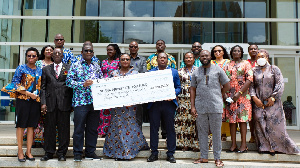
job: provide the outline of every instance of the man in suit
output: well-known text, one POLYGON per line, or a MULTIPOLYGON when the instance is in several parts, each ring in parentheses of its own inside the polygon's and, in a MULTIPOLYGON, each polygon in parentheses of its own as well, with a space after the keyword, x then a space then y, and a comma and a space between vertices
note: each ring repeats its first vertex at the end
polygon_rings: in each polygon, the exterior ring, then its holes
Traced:
POLYGON ((41 86, 41 108, 43 113, 45 113, 44 128, 44 138, 45 140, 44 145, 45 155, 41 159, 41 161, 46 161, 53 158, 55 150, 59 161, 67 161, 65 156, 68 149, 70 137, 70 114, 72 106, 72 97, 73 93, 72 88, 66 87, 66 79, 68 71, 69 71, 70 65, 62 62, 64 56, 61 48, 55 48, 53 52, 53 57, 54 63, 43 68, 41 86), (56 126, 58 130, 58 139, 59 143, 58 150, 56 151, 56 126))
MULTIPOLYGON (((152 102, 148 104, 150 123, 150 146, 152 154, 147 160, 147 162, 152 162, 158 159, 158 134, 160 122, 160 119, 163 118, 165 123, 165 126, 167 134, 167 161, 173 163, 177 163, 173 155, 175 153, 176 145, 176 135, 174 125, 175 110, 178 105, 176 99, 167 100, 152 102)), ((163 52, 158 54, 157 59, 158 67, 150 70, 151 71, 161 70, 168 69, 172 70, 173 81, 175 90, 176 97, 181 92, 181 88, 179 76, 177 70, 169 67, 167 67, 168 63, 168 55, 163 52)))

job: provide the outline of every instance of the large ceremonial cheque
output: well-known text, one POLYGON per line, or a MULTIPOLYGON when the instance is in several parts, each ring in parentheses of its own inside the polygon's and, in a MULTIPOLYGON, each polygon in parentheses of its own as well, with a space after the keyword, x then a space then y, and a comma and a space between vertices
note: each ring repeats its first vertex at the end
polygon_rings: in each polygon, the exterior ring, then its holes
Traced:
POLYGON ((117 107, 127 106, 144 103, 150 102, 159 101, 176 98, 173 80, 171 68, 165 70, 161 70, 143 73, 121 77, 105 78, 106 79, 93 80, 93 85, 91 86, 92 92, 94 109, 96 110, 107 109, 117 107))

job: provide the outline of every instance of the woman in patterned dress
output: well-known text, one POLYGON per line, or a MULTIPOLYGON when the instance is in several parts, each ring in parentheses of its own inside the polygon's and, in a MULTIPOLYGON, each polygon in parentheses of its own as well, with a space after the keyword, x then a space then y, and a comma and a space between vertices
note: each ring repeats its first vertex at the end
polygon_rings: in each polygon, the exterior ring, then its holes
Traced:
MULTIPOLYGON (((111 109, 111 122, 108 130, 103 149, 103 153, 107 156, 113 158, 117 161, 122 160, 127 160, 132 159, 138 154, 140 150, 149 148, 145 138, 141 129, 136 121, 136 105, 129 106, 119 107, 111 109)), ((139 73, 133 69, 130 65, 130 56, 127 54, 123 54, 120 59, 121 68, 116 70, 111 73, 110 77, 114 77, 132 75, 139 73)))
MULTIPOLYGON (((121 52, 117 44, 109 44, 107 47, 107 54, 108 58, 102 61, 101 66, 101 70, 103 74, 103 77, 106 78, 110 76, 113 71, 118 69, 119 67, 119 59, 121 52)), ((100 138, 105 137, 108 128, 110 124, 111 115, 111 111, 110 109, 100 110, 100 118, 98 130, 98 135, 100 138)))
MULTIPOLYGON (((211 63, 215 65, 217 65, 223 69, 224 66, 230 62, 230 60, 227 52, 225 48, 221 45, 216 45, 216 46, 212 48, 211 53, 212 60, 211 63)), ((221 139, 222 141, 226 141, 227 137, 230 136, 230 129, 229 124, 230 123, 226 122, 225 107, 224 105, 224 108, 222 118, 223 123, 222 121, 221 134, 221 139)))
MULTIPOLYGON (((53 63, 53 58, 52 58, 54 47, 50 45, 47 45, 43 47, 41 51, 41 54, 38 59, 40 60, 36 61, 36 66, 40 67, 41 69, 44 67, 53 63)), ((41 113, 40 119, 38 124, 37 128, 34 129, 34 140, 32 146, 33 148, 38 147, 42 147, 44 143, 44 135, 43 137, 44 129, 44 123, 43 123, 45 116, 44 118, 44 113, 41 113)), ((27 129, 25 129, 24 134, 24 141, 28 140, 27 139, 27 129)))
POLYGON ((242 60, 243 54, 243 48, 237 44, 236 46, 232 47, 230 53, 232 59, 229 64, 228 64, 223 68, 230 80, 230 85, 231 87, 225 98, 230 98, 234 101, 229 104, 227 104, 225 109, 226 117, 230 124, 230 129, 232 144, 230 148, 227 152, 233 152, 244 153, 248 151, 246 144, 247 122, 251 121, 251 111, 252 109, 250 100, 251 98, 248 92, 250 86, 253 79, 253 73, 252 68, 250 64, 247 60, 242 60), (238 150, 236 142, 236 137, 237 123, 239 123, 241 136, 241 145, 238 150))
POLYGON ((281 98, 284 90, 283 76, 279 68, 275 65, 271 65, 268 63, 269 55, 266 50, 261 49, 256 53, 258 53, 256 57, 258 66, 253 67, 253 83, 251 84, 250 91, 251 96, 254 102, 253 109, 253 116, 255 123, 254 125, 256 141, 259 153, 268 153, 274 156, 276 151, 277 152, 289 154, 293 154, 300 153, 299 149, 295 143, 289 136, 286 130, 285 114, 283 110, 281 98))
POLYGON ((23 162, 27 159, 31 161, 35 160, 31 153, 31 149, 33 140, 33 131, 37 126, 40 116, 41 111, 40 98, 39 96, 40 94, 41 81, 42 69, 34 64, 38 61, 39 51, 35 48, 31 47, 26 50, 26 57, 27 63, 17 67, 11 83, 3 87, 1 91, 7 92, 11 98, 16 98, 16 134, 18 147, 18 151, 17 155, 18 157, 18 161, 23 162), (26 127, 28 136, 27 141, 27 149, 24 156, 22 147, 23 145, 23 134, 26 127))
POLYGON ((195 122, 196 118, 191 114, 190 91, 190 85, 192 73, 196 68, 193 64, 194 64, 195 58, 194 59, 194 54, 190 52, 187 52, 184 57, 184 59, 185 67, 181 68, 178 70, 181 86, 181 92, 178 96, 178 102, 179 106, 178 106, 176 115, 175 120, 176 144, 177 148, 182 148, 183 151, 187 151, 190 148, 194 150, 198 150, 199 149, 197 132, 196 129, 196 124, 195 122))

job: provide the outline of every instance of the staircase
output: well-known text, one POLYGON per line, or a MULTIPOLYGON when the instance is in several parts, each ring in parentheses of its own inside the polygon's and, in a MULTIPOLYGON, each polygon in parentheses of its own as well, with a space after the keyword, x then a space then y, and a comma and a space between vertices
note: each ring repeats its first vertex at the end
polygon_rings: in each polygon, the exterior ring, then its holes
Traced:
MULTIPOLYGON (((137 157, 130 161, 115 161, 113 159, 103 156, 102 149, 105 138, 98 138, 96 154, 105 158, 100 161, 85 160, 84 158, 82 162, 74 162, 73 159, 72 147, 73 143, 73 139, 71 137, 70 146, 67 155, 67 161, 57 161, 56 157, 48 161, 40 162, 40 157, 44 155, 44 150, 41 148, 32 148, 32 153, 36 159, 36 161, 27 161, 23 163, 18 162, 16 157, 17 149, 16 139, 14 136, 15 130, 12 125, 11 131, 14 132, 7 136, 0 132, 0 167, 47 167, 82 167, 91 168, 95 167, 100 168, 130 168, 134 167, 141 168, 181 168, 203 168, 215 168, 214 160, 212 151, 209 152, 209 163, 195 164, 191 163, 200 156, 200 152, 184 151, 176 151, 175 156, 177 163, 170 163, 166 161, 166 142, 164 139, 160 139, 159 144, 159 160, 151 163, 145 161, 151 155, 150 151, 141 151, 137 156, 137 157)), ((223 167, 236 168, 280 168, 284 167, 293 168, 300 167, 300 156, 298 155, 277 154, 274 156, 267 154, 257 154, 255 144, 248 143, 247 145, 249 149, 248 153, 239 154, 237 153, 226 153, 225 151, 230 148, 231 142, 227 141, 222 143, 223 150, 221 154, 221 158, 226 166, 223 167)), ((145 135, 149 144, 150 142, 146 133, 145 135)), ((24 143, 24 153, 26 147, 24 143)))

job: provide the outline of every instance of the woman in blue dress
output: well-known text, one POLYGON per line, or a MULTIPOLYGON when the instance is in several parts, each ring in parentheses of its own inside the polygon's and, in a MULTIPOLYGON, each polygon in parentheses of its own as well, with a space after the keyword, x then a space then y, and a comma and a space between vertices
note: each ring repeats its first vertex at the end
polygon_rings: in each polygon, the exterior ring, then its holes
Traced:
POLYGON ((23 162, 27 159, 31 161, 35 160, 31 153, 31 148, 33 140, 33 131, 37 126, 40 116, 41 111, 40 108, 40 92, 42 69, 34 64, 38 61, 39 51, 35 48, 31 47, 26 50, 26 57, 27 63, 17 67, 11 83, 4 87, 3 87, 1 91, 7 92, 11 98, 16 98, 16 133, 18 148, 18 161, 23 162), (25 128, 27 128, 27 149, 24 156, 22 147, 23 143, 23 133, 25 128))
MULTIPOLYGON (((142 131, 136 121, 136 104, 131 106, 127 106, 119 107, 111 109, 111 121, 105 141, 103 149, 103 153, 107 156, 113 158, 117 161, 122 160, 128 160, 134 158, 138 154, 140 150, 145 149, 149 149, 148 145, 142 131)), ((127 54, 121 54, 120 60, 121 68, 116 70, 111 73, 110 77, 116 77, 136 74, 139 73, 130 66, 130 56, 127 54)))

